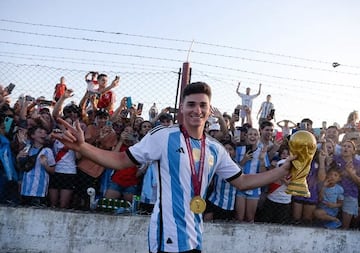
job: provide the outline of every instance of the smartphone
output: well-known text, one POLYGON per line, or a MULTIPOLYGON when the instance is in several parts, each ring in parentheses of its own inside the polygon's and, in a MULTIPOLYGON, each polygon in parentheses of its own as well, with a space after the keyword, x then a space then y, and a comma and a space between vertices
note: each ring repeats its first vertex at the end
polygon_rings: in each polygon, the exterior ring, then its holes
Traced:
POLYGON ((8 133, 9 133, 10 130, 13 122, 13 118, 11 117, 7 117, 9 116, 5 117, 4 123, 5 127, 5 132, 8 133))
POLYGON ((240 138, 241 134, 241 127, 237 126, 235 129, 234 133, 234 137, 236 137, 240 138))
POLYGON ((234 110, 234 114, 238 116, 240 115, 240 109, 239 108, 235 108, 234 110))
POLYGON ((275 109, 271 109, 269 115, 267 117, 268 120, 272 120, 274 117, 275 113, 275 109))
POLYGON ((240 109, 239 108, 235 108, 234 111, 234 115, 236 116, 235 121, 239 121, 240 113, 240 109))
POLYGON ((249 153, 249 154, 253 153, 252 146, 253 145, 246 145, 246 153, 250 152, 249 153))
POLYGON ((137 107, 137 111, 138 115, 141 115, 142 113, 143 107, 143 103, 138 103, 137 107))
POLYGON ((132 106, 132 98, 131 97, 127 97, 126 101, 127 103, 127 107, 129 110, 132 106))
POLYGON ((5 88, 7 90, 8 94, 11 94, 14 88, 15 88, 15 84, 11 83, 5 88))
POLYGON ((283 133, 279 131, 276 133, 275 140, 280 141, 284 140, 283 139, 283 133))

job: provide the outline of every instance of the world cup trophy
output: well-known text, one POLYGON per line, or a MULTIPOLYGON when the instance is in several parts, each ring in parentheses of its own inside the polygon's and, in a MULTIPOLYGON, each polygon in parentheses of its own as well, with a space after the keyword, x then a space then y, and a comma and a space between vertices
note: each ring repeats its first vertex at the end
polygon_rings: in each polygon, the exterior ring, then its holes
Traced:
POLYGON ((292 156, 296 156, 296 159, 292 161, 292 165, 290 169, 291 176, 291 180, 287 188, 286 193, 296 196, 310 197, 310 194, 307 183, 306 178, 310 170, 312 160, 317 148, 316 144, 316 140, 313 134, 307 131, 300 130, 291 135, 289 142, 290 153, 292 156))

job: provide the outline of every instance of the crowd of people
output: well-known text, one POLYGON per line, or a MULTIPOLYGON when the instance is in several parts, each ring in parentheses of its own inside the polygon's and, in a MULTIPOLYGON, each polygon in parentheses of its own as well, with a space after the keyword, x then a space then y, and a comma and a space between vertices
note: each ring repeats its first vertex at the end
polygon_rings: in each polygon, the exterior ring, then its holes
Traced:
MULTIPOLYGON (((88 188, 95 188, 96 198, 125 200, 131 203, 135 196, 141 196, 140 210, 147 214, 152 212, 158 196, 157 165, 150 160, 118 170, 96 163, 87 156, 70 148, 62 142, 61 138, 54 138, 54 133, 64 133, 68 129, 65 124, 59 124, 59 119, 71 126, 79 125, 84 133, 84 142, 100 149, 116 152, 123 152, 141 141, 149 132, 176 124, 176 115, 167 108, 160 110, 153 103, 146 118, 141 107, 132 104, 131 97, 123 97, 117 106, 114 89, 119 86, 120 77, 116 76, 109 85, 107 75, 89 71, 85 76, 84 96, 79 103, 69 102, 73 94, 71 87, 67 87, 65 77, 60 77, 60 82, 56 84, 53 98, 49 101, 43 98, 34 98, 29 95, 20 96, 11 106, 11 91, 6 87, 0 86, 0 200, 1 204, 14 205, 89 210, 91 206, 88 188)), ((359 228, 359 207, 360 165, 360 141, 359 118, 357 112, 350 113, 348 120, 343 127, 337 125, 323 126, 319 132, 313 128, 311 119, 306 118, 297 124, 290 120, 275 121, 274 106, 270 101, 272 95, 268 95, 257 113, 259 128, 253 127, 252 117, 252 100, 261 94, 261 83, 257 94, 250 96, 250 89, 246 88, 246 93, 240 93, 240 82, 236 91, 242 99, 242 103, 234 106, 235 110, 231 113, 221 112, 215 107, 211 107, 211 114, 205 125, 205 131, 208 137, 223 145, 231 158, 241 169, 243 174, 256 174, 271 170, 277 170, 290 154, 288 143, 291 134, 299 130, 312 132, 318 141, 318 149, 313 159, 307 181, 311 194, 310 198, 292 196, 286 193, 286 187, 292 178, 286 176, 267 185, 250 189, 240 190, 219 175, 215 174, 206 193, 206 208, 203 215, 203 221, 224 220, 242 222, 266 222, 284 224, 319 225, 329 228, 359 228), (282 130, 275 132, 275 126, 282 130)), ((199 160, 202 154, 197 154, 195 160, 199 160)), ((161 149, 155 145, 152 149, 161 149)), ((185 152, 179 148, 178 152, 185 152)))

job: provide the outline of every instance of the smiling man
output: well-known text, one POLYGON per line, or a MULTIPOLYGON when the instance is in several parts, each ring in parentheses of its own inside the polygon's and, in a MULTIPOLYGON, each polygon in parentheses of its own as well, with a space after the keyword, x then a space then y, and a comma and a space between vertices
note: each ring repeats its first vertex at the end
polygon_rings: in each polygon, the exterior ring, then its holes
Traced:
POLYGON ((204 133, 204 126, 210 114, 211 90, 210 86, 202 82, 188 84, 182 93, 183 101, 179 108, 183 118, 183 125, 175 125, 167 127, 159 126, 154 128, 139 142, 124 152, 114 152, 102 150, 86 143, 79 123, 75 128, 60 119, 60 123, 64 124, 68 130, 61 134, 52 134, 55 138, 59 139, 70 148, 106 167, 116 169, 121 169, 153 161, 157 168, 156 173, 158 185, 158 191, 157 198, 151 218, 149 230, 149 252, 201 252, 202 246, 202 233, 203 229, 202 214, 206 207, 205 197, 207 189, 214 175, 218 175, 240 189, 249 189, 270 183, 287 174, 290 166, 290 158, 280 169, 254 175, 243 175, 238 165, 232 160, 223 146, 217 141, 204 133))

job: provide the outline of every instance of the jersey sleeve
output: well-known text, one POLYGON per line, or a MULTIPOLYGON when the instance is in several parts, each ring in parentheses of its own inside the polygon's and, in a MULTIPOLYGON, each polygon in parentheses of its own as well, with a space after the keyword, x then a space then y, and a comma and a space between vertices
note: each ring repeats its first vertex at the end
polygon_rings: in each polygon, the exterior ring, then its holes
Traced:
POLYGON ((155 128, 151 130, 148 134, 143 137, 140 142, 130 147, 127 151, 127 153, 130 159, 137 164, 142 164, 153 161, 160 160, 162 151, 166 143, 166 137, 165 133, 168 131, 164 131, 163 127, 158 127, 160 128, 155 128))
POLYGON ((50 167, 55 166, 56 164, 56 163, 52 149, 48 148, 44 148, 43 151, 42 149, 39 155, 45 155, 47 158, 48 163, 50 167))
POLYGON ((229 154, 228 154, 224 148, 220 148, 219 155, 219 162, 216 169, 216 174, 220 177, 229 182, 238 177, 242 174, 242 170, 235 161, 233 161, 229 154))

